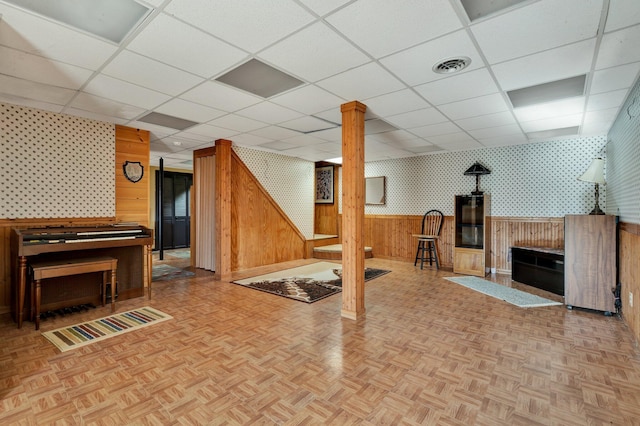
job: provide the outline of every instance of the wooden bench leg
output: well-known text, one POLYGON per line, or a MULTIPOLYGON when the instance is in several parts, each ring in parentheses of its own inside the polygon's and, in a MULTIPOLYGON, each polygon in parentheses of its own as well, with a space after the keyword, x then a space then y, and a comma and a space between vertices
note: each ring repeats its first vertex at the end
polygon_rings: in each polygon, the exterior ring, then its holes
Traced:
POLYGON ((116 269, 112 269, 110 274, 111 276, 111 311, 114 312, 115 310, 115 302, 116 296, 115 298, 116 284, 116 269))
POLYGON ((104 307, 106 304, 106 298, 107 278, 107 271, 103 271, 102 276, 102 306, 104 307))
POLYGON ((35 314, 34 312, 35 318, 34 317, 35 322, 35 329, 39 331, 40 319, 40 315, 41 293, 41 280, 37 279, 39 280, 35 280, 35 314))

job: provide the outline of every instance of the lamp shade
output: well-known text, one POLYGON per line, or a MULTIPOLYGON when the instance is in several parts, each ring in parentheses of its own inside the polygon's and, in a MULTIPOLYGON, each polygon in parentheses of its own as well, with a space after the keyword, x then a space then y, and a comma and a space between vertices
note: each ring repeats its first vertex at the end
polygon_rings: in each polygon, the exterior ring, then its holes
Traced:
POLYGON ((603 172, 604 166, 604 160, 601 158, 595 158, 582 176, 578 177, 578 180, 595 183, 601 184, 605 183, 603 172))

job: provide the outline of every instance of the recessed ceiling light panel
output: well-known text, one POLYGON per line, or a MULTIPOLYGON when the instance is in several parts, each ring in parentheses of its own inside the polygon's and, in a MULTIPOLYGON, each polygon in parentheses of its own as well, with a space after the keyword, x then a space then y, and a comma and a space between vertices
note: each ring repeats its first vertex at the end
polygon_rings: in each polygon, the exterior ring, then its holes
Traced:
POLYGON ((466 68, 471 63, 471 59, 467 57, 462 56, 458 57, 445 59, 435 64, 432 69, 435 73, 442 74, 448 74, 458 72, 466 68))
POLYGON ((577 136, 579 132, 579 126, 575 126, 571 127, 561 128, 534 132, 530 132, 526 134, 529 140, 542 139, 549 139, 564 136, 570 136, 572 135, 577 136))
POLYGON ((303 84, 301 80, 276 69, 262 62, 252 58, 251 60, 230 71, 216 79, 218 81, 265 98, 268 98, 303 84))
POLYGON ((469 18, 472 22, 483 17, 494 14, 502 10, 523 2, 527 0, 460 0, 469 18))
POLYGON ((136 120, 139 121, 179 130, 184 130, 200 123, 156 112, 152 112, 136 120))
POLYGON ((93 0, 89 1, 67 0, 46 1, 40 0, 4 0, 9 3, 42 16, 62 23, 83 31, 114 42, 118 44, 150 13, 150 9, 133 0, 93 0))
POLYGON ((508 91, 507 94, 514 108, 549 102, 569 98, 583 96, 585 90, 586 74, 578 76, 514 90, 508 91))

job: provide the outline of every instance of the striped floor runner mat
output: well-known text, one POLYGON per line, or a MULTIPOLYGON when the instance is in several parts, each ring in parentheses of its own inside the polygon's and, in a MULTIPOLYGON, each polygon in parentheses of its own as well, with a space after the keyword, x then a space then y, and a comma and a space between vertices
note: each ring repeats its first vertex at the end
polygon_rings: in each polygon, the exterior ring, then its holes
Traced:
POLYGON ((171 319, 171 316, 150 307, 144 307, 138 309, 116 314, 106 317, 83 323, 45 332, 41 334, 50 341, 63 352, 83 346, 95 342, 171 319))

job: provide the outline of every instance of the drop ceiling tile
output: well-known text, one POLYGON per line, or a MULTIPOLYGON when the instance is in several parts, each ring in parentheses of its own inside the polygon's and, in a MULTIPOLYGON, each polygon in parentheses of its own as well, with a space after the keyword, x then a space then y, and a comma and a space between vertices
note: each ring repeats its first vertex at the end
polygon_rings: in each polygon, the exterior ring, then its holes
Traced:
POLYGON ((150 140, 157 140, 165 138, 169 136, 179 134, 179 130, 163 126, 157 124, 149 123, 135 120, 128 123, 127 122, 127 126, 135 128, 145 129, 151 132, 150 140))
POLYGON ((588 98, 586 111, 594 111, 607 109, 614 108, 620 108, 624 102, 628 91, 626 90, 616 90, 618 91, 607 92, 589 96, 588 98))
POLYGON ((640 49, 636 46, 640 46, 640 25, 639 25, 611 33, 605 34, 602 39, 600 49, 597 60, 596 65, 597 70, 640 61, 640 49))
POLYGON ((377 58, 396 52, 407 47, 427 41, 462 27, 462 24, 456 13, 447 0, 408 0, 400 2, 391 2, 387 0, 371 0, 355 2, 339 10, 326 18, 328 22, 366 51, 377 58))
POLYGON ((65 64, 60 62, 1 46, 0 47, 0 73, 3 74, 54 86, 71 89, 78 89, 89 79, 93 72, 89 70, 72 65, 65 64))
POLYGON ((640 20, 640 2, 633 0, 614 0, 609 2, 609 6, 605 28, 605 32, 609 32, 623 28, 632 25, 637 25, 640 20))
POLYGON ((84 87, 83 91, 87 93, 125 103, 135 106, 147 109, 152 109, 171 98, 168 95, 148 89, 107 76, 102 74, 96 76, 84 87))
POLYGON ((185 133, 208 137, 212 142, 218 139, 228 139, 238 134, 238 131, 227 128, 219 127, 214 125, 206 124, 195 126, 188 129, 188 132, 185 133))
POLYGON ((268 126, 267 124, 248 118, 233 114, 231 114, 215 119, 208 123, 213 126, 220 127, 233 130, 240 132, 250 132, 257 129, 268 126))
POLYGON ((484 140, 496 137, 520 135, 524 136, 524 135, 519 125, 514 124, 504 126, 492 127, 481 129, 474 130, 467 132, 474 138, 480 140, 484 140))
POLYGON ((636 62, 630 64, 607 69, 594 72, 589 93, 593 94, 611 91, 619 89, 625 89, 631 87, 635 81, 640 71, 640 62, 636 62))
POLYGON ((276 124, 291 120, 302 116, 303 114, 275 104, 271 102, 266 101, 238 111, 236 114, 266 123, 271 124, 276 124))
MULTIPOLYGON (((585 121, 592 123, 608 123, 610 126, 614 121, 619 112, 619 108, 611 108, 609 109, 605 109, 594 111, 589 111, 585 113, 585 121)), ((626 118, 628 119, 627 111, 623 111, 622 114, 625 114, 626 118)))
POLYGON ((198 104, 180 99, 175 98, 155 109, 156 113, 157 112, 193 121, 200 123, 204 123, 211 120, 222 116, 226 114, 225 112, 198 104))
POLYGON ((270 126, 259 129, 250 132, 251 134, 269 139, 276 140, 280 140, 285 139, 296 136, 300 133, 298 132, 278 126, 270 126))
POLYGON ((590 72, 596 45, 594 38, 586 41, 580 42, 495 65, 492 69, 500 86, 503 90, 513 90, 576 76, 590 72))
POLYGON ((396 91, 405 88, 403 84, 380 66, 373 62, 329 78, 317 83, 318 86, 322 87, 340 97, 351 100, 365 99, 396 91))
POLYGON ((388 116, 395 115, 411 111, 420 110, 430 106, 426 101, 409 89, 406 89, 372 98, 366 99, 363 102, 372 113, 377 116, 383 118, 388 116))
POLYGON ((301 0, 299 1, 309 8, 315 13, 322 16, 328 13, 349 2, 351 0, 301 0))
POLYGON ((237 135, 233 137, 232 142, 237 145, 244 146, 254 146, 263 144, 271 141, 270 139, 262 137, 247 133, 243 133, 237 135))
MULTIPOLYGON (((204 143, 211 143, 212 141, 211 137, 188 132, 189 131, 179 131, 172 136, 191 141, 196 142, 200 145, 204 143)), ((156 139, 161 139, 171 135, 164 135, 156 139)), ((152 131, 151 139, 153 140, 155 132, 152 131)))
POLYGON ((427 108, 391 116, 385 117, 385 120, 399 128, 405 128, 409 129, 422 126, 444 122, 448 120, 441 112, 434 108, 427 108))
POLYGON ((299 118, 281 123, 279 126, 285 128, 294 130, 305 133, 311 132, 315 132, 332 128, 337 128, 336 124, 330 123, 324 120, 319 119, 311 116, 304 116, 299 118))
POLYGON ((340 105, 347 101, 330 93, 314 85, 307 85, 300 88, 292 90, 282 95, 270 99, 271 102, 305 114, 312 114, 324 111, 330 108, 340 109, 340 105))
POLYGON ((311 82, 317 81, 366 63, 370 61, 369 57, 363 53, 334 31, 329 28, 325 23, 319 22, 294 34, 262 52, 258 56, 276 66, 286 70, 298 77, 311 82))
POLYGON ((555 117, 533 121, 523 122, 522 127, 523 131, 527 133, 546 130, 570 127, 576 126, 580 126, 583 118, 583 114, 575 114, 559 117, 555 117))
POLYGON ((65 108, 63 112, 65 114, 80 117, 98 121, 106 122, 123 125, 128 125, 129 121, 128 119, 115 117, 110 115, 106 115, 98 113, 80 109, 74 108, 65 108))
POLYGON ((428 146, 434 145, 421 138, 415 138, 410 139, 402 140, 391 140, 387 141, 381 140, 379 141, 399 149, 413 149, 428 146))
POLYGON ((2 4, 0 24, 0 38, 2 45, 14 48, 25 52, 50 58, 62 62, 94 70, 98 69, 118 48, 114 45, 39 17, 10 6, 2 4))
POLYGON ((413 86, 448 77, 448 75, 435 73, 432 68, 444 59, 461 56, 471 58, 471 63, 463 72, 480 68, 484 66, 484 62, 473 42, 465 31, 458 31, 408 49, 382 59, 379 62, 408 85, 413 86))
POLYGON ((483 146, 488 147, 508 146, 515 145, 526 144, 531 142, 528 139, 524 134, 520 133, 515 135, 508 135, 492 137, 487 139, 480 139, 479 141, 483 146))
POLYGON ((413 134, 405 130, 396 130, 391 132, 378 133, 366 136, 370 138, 370 139, 387 144, 393 144, 401 141, 405 141, 416 140, 416 136, 413 134))
POLYGON ((202 83, 204 79, 176 68, 148 58, 128 50, 124 50, 108 63, 102 72, 107 75, 144 87, 163 93, 175 96, 189 89, 198 84, 202 83))
POLYGON ((129 49, 153 59, 206 78, 210 78, 215 76, 235 65, 247 57, 246 53, 201 31, 168 16, 164 14, 160 14, 150 22, 146 28, 128 44, 129 49), (215 52, 215 54, 207 53, 205 52, 215 52))
MULTIPOLYGON (((576 98, 565 99, 557 101, 523 107, 514 109, 514 113, 519 122, 523 122, 547 119, 582 113, 585 103, 585 97, 574 97, 576 98)), ((565 128, 570 126, 561 126, 565 128)))
POLYGON ((64 105, 71 100, 76 92, 70 89, 62 88, 12 77, 4 75, 0 75, 0 93, 54 104, 64 105))
POLYGON ((147 111, 145 109, 90 94, 82 92, 77 94, 77 95, 69 105, 71 107, 100 114, 107 116, 111 116, 131 120, 147 111))
POLYGON ((316 132, 312 135, 315 137, 327 141, 342 143, 342 127, 337 127, 339 128, 330 129, 316 132))
POLYGON ((443 148, 448 149, 465 149, 480 148, 482 147, 480 143, 467 134, 463 132, 434 136, 427 138, 428 141, 443 148))
POLYGON ((261 144, 260 143, 260 147, 267 148, 275 150, 280 151, 297 147, 296 145, 281 141, 271 141, 273 142, 268 142, 261 144))
POLYGON ((213 3, 209 0, 174 0, 165 7, 165 11, 199 28, 249 52, 254 53, 266 47, 312 22, 315 17, 293 1, 257 0, 244 0, 240 2, 233 0, 217 0, 213 3))
POLYGON ((505 111, 507 111, 508 107, 501 94, 493 94, 443 105, 437 108, 450 118, 456 120, 505 111))
POLYGON ((517 123, 513 114, 509 111, 505 111, 496 113, 458 120, 456 122, 459 126, 468 131, 473 130, 494 127, 504 126, 517 123))
POLYGON ((573 43, 595 37, 597 33, 602 9, 602 0, 564 0, 560 2, 554 1, 544 1, 534 2, 528 5, 472 25, 471 30, 489 63, 493 64, 573 43))
POLYGON ((64 107, 61 105, 30 99, 25 98, 8 94, 0 93, 0 103, 6 103, 16 105, 24 106, 36 109, 39 109, 52 112, 61 113, 64 107))
POLYGON ((247 107, 254 105, 263 101, 261 98, 230 87, 218 82, 208 81, 192 89, 180 96, 181 98, 207 106, 230 112, 234 112, 247 107))
POLYGON ((293 137, 285 139, 284 141, 290 144, 300 147, 308 147, 312 146, 317 148, 318 145, 326 143, 325 141, 316 137, 313 135, 309 135, 299 134, 293 137))
POLYGON ((438 80, 415 87, 415 90, 433 105, 438 105, 480 96, 487 95, 498 92, 498 89, 487 69, 484 68, 438 80))
POLYGON ((460 133, 460 128, 451 122, 445 122, 421 127, 414 128, 410 130, 411 133, 423 138, 429 138, 433 136, 456 133, 460 133))

